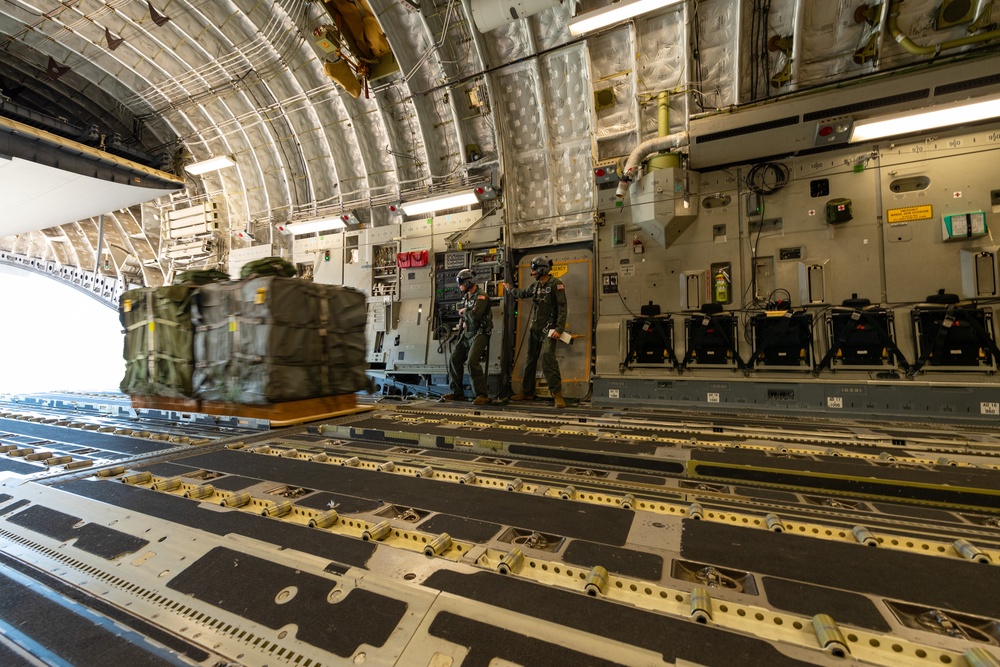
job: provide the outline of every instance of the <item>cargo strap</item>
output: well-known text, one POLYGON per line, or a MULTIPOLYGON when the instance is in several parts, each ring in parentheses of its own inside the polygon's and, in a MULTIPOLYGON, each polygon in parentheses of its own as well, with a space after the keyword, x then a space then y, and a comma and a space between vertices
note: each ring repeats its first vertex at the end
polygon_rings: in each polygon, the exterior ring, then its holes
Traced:
POLYGON ((142 324, 148 324, 146 339, 147 339, 147 379, 151 385, 156 382, 155 364, 156 350, 155 338, 156 314, 154 310, 155 304, 152 290, 146 292, 147 304, 148 322, 142 324))
POLYGON ((320 316, 321 358, 322 363, 321 368, 321 377, 322 395, 326 396, 330 395, 330 388, 329 383, 332 370, 329 361, 328 347, 331 343, 328 336, 329 308, 329 301, 325 298, 320 298, 320 316))
POLYGON ((229 372, 227 380, 227 386, 223 393, 229 402, 239 402, 241 395, 239 376, 237 372, 238 365, 231 362, 240 355, 239 344, 240 346, 240 319, 238 314, 230 313, 227 324, 230 340, 230 360, 227 366, 229 372))

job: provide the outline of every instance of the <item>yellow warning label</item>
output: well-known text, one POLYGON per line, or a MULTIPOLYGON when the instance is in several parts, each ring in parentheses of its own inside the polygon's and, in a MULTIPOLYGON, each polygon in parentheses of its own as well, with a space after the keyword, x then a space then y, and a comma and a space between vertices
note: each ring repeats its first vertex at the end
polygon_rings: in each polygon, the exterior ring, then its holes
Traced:
POLYGON ((568 264, 553 264, 550 274, 556 278, 560 278, 565 275, 568 271, 568 264))
POLYGON ((131 312, 131 300, 129 299, 125 299, 123 305, 123 309, 125 313, 131 312))
POLYGON ((890 224, 900 224, 912 221, 931 219, 933 218, 933 209, 932 205, 921 205, 919 206, 912 206, 887 210, 887 222, 890 224))
POLYGON ((265 303, 267 290, 266 288, 257 288, 256 292, 254 304, 257 305, 261 305, 265 303))
POLYGON ((237 330, 237 324, 236 320, 231 319, 229 323, 229 332, 234 334, 237 330))
POLYGON ((148 331, 150 332, 154 332, 155 328, 155 324, 152 320, 148 324, 148 331))

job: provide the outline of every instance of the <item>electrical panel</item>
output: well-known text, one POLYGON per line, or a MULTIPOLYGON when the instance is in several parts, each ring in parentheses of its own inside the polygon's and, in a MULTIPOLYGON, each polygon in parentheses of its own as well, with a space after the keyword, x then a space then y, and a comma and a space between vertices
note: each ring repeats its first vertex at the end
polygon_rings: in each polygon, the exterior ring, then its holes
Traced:
POLYGON ((502 248, 490 247, 463 252, 443 252, 435 254, 434 275, 434 340, 448 336, 444 329, 450 330, 459 323, 460 317, 458 313, 463 295, 456 282, 456 277, 461 270, 470 268, 475 276, 475 281, 491 298, 500 296, 497 285, 503 281, 503 263, 504 253, 502 248))
POLYGON ((399 270, 397 257, 398 253, 398 246, 396 243, 377 245, 372 246, 372 296, 396 296, 398 292, 399 270))

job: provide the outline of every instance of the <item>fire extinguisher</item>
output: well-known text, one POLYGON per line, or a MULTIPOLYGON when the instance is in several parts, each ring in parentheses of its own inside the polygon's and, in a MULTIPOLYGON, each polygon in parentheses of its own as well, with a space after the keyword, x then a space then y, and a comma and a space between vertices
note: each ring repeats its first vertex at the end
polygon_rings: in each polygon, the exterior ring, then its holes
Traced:
POLYGON ((719 267, 714 277, 714 301, 717 303, 728 303, 730 299, 730 278, 724 267, 719 267))

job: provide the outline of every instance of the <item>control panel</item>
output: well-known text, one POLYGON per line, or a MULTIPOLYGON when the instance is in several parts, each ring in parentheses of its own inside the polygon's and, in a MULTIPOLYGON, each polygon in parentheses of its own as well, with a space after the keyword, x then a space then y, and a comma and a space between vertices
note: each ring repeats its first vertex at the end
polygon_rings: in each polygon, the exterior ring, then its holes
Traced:
POLYGON ((498 297, 498 285, 503 281, 504 253, 502 248, 490 247, 465 251, 436 253, 434 279, 435 283, 434 306, 434 340, 439 339, 443 335, 446 327, 449 331, 459 323, 460 317, 458 313, 462 296, 456 281, 459 271, 469 268, 474 272, 476 283, 491 297, 498 297))

